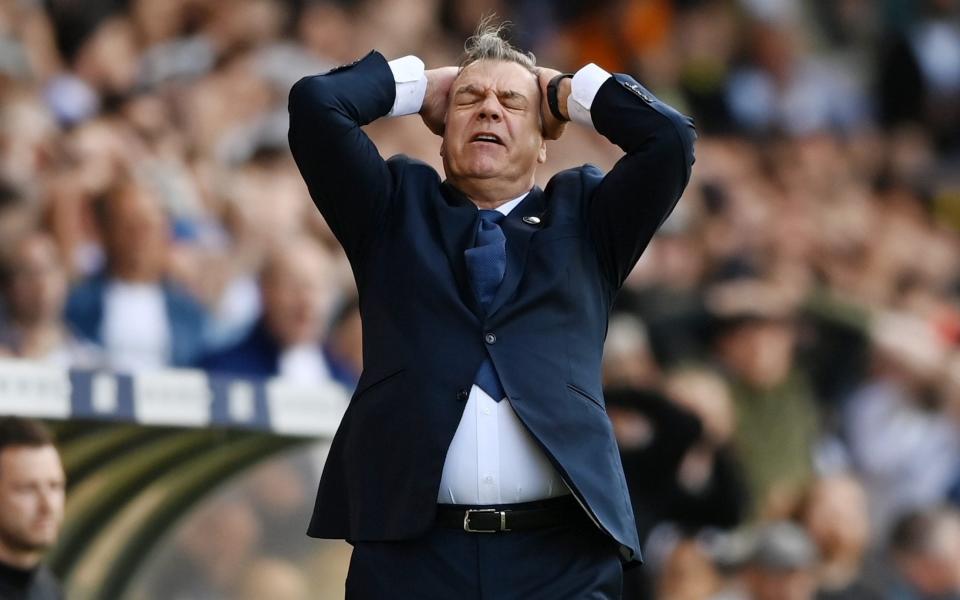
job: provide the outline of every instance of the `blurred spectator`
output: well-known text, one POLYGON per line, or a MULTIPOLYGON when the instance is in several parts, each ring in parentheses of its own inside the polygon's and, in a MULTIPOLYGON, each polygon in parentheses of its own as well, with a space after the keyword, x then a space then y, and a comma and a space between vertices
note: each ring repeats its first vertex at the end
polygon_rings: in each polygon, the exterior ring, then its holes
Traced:
POLYGON ((352 391, 356 386, 363 367, 362 352, 362 327, 359 310, 358 300, 353 300, 342 305, 333 320, 324 350, 328 361, 332 377, 347 389, 352 391))
POLYGON ((242 499, 227 497, 217 499, 190 516, 185 526, 181 527, 173 543, 176 549, 174 556, 156 576, 152 587, 156 597, 198 600, 233 598, 254 556, 262 534, 262 529, 251 506, 242 499))
POLYGON ((6 317, 0 328, 0 351, 19 358, 29 359, 64 367, 94 368, 101 364, 102 356, 96 347, 75 337, 61 319, 68 289, 67 277, 53 239, 45 233, 36 231, 24 234, 12 243, 0 269, 6 312, 6 317))
MULTIPOLYGON (((746 514, 747 492, 741 467, 732 453, 733 407, 725 381, 707 369, 686 367, 669 374, 664 385, 665 397, 648 391, 623 389, 606 391, 607 407, 619 445, 641 537, 650 539, 649 551, 657 546, 655 528, 667 523, 681 537, 680 548, 672 550, 663 571, 660 593, 679 598, 703 589, 704 582, 682 582, 681 574, 691 570, 704 572, 703 557, 690 542, 703 529, 735 527, 746 514)), ((625 599, 653 597, 652 572, 649 568, 626 573, 624 591, 625 599)))
MULTIPOLYGON (((658 391, 647 388, 604 389, 606 410, 612 424, 618 446, 641 542, 645 540, 659 523, 676 515, 670 502, 678 492, 678 472, 682 459, 701 436, 702 425, 694 414, 670 401, 658 391)), ((624 597, 628 599, 651 598, 653 589, 652 573, 645 569, 635 569, 624 574, 624 597)))
POLYGON ((884 124, 895 126, 906 122, 923 124, 944 148, 956 151, 960 146, 960 23, 960 7, 952 0, 924 0, 916 3, 921 13, 920 18, 905 24, 890 34, 881 49, 878 67, 879 83, 880 116, 884 124))
POLYGON ((299 569, 294 565, 281 559, 271 558, 260 558, 245 570, 240 581, 237 600, 262 600, 266 598, 273 600, 307 600, 312 597, 309 591, 306 579, 299 569))
POLYGON ((316 472, 310 457, 302 456, 295 459, 286 457, 261 464, 246 478, 241 491, 242 495, 249 500, 259 522, 261 531, 259 542, 260 553, 272 556, 298 556, 306 553, 313 544, 312 539, 301 535, 291 540, 291 532, 302 531, 304 517, 312 508, 311 493, 315 483, 316 472))
POLYGON ((617 439, 642 541, 658 522, 672 516, 671 492, 678 492, 678 471, 682 460, 702 435, 702 426, 696 415, 677 405, 657 391, 624 388, 605 390, 606 407, 617 439))
POLYGON ((803 529, 790 522, 780 521, 765 525, 755 532, 751 543, 752 549, 740 576, 740 586, 727 590, 716 596, 712 600, 814 600, 816 591, 816 574, 817 554, 816 547, 803 529))
POLYGON ((657 600, 705 600, 719 592, 721 585, 721 580, 709 556, 695 540, 683 540, 671 550, 661 570, 656 596, 657 600))
POLYGON ((886 598, 890 600, 956 600, 960 596, 960 516, 955 509, 934 508, 905 515, 896 524, 891 535, 890 546, 896 571, 894 580, 888 583, 886 598))
POLYGON ((929 324, 914 316, 892 313, 880 315, 873 320, 872 337, 874 348, 873 374, 849 399, 845 417, 845 428, 853 463, 861 473, 869 495, 871 519, 877 536, 881 539, 886 536, 893 519, 901 513, 934 505, 944 499, 949 487, 960 470, 960 422, 945 417, 943 401, 935 385, 942 375, 946 352, 944 342, 929 324))
POLYGON ((60 458, 49 431, 41 423, 15 417, 0 417, 0 596, 6 600, 60 600, 63 596, 54 576, 42 561, 44 553, 56 543, 64 514, 65 477, 60 458))
POLYGON ((862 485, 852 477, 845 474, 819 478, 812 484, 801 509, 801 521, 819 549, 821 560, 819 570, 819 590, 816 600, 881 600, 882 596, 875 586, 868 585, 865 574, 864 563, 871 539, 868 515, 867 497, 862 485))
POLYGON ((604 345, 602 372, 604 386, 611 388, 632 388, 653 387, 657 385, 660 375, 659 368, 650 350, 646 329, 641 321, 627 312, 613 315, 609 322, 607 335, 604 345))
POLYGON ((67 319, 80 333, 102 345, 109 365, 119 371, 133 371, 171 366, 189 366, 195 364, 204 350, 205 311, 194 299, 166 279, 165 272, 168 248, 168 227, 166 219, 156 199, 144 185, 132 180, 126 180, 116 185, 97 201, 94 208, 106 255, 106 270, 85 280, 75 287, 69 297, 66 311, 67 319))
POLYGON ((746 516, 746 509, 750 504, 743 469, 733 450, 734 409, 730 391, 725 381, 713 371, 701 367, 687 366, 674 371, 668 375, 664 385, 665 393, 675 403, 698 417, 703 427, 702 437, 687 452, 679 466, 674 484, 664 499, 664 506, 670 507, 667 517, 688 533, 694 533, 703 528, 734 529, 746 516))
POLYGON ((58 130, 52 118, 37 102, 37 98, 26 92, 14 93, 10 90, 0 96, 0 181, 7 185, 28 190, 35 189, 43 172, 49 167, 55 154, 58 130))
MULTIPOLYGON (((726 101, 735 120, 741 129, 755 133, 787 132, 791 134, 806 134, 834 129, 847 130, 864 125, 868 115, 867 102, 854 73, 838 69, 836 64, 821 61, 815 56, 798 52, 804 30, 796 26, 790 17, 779 15, 759 15, 751 24, 753 30, 748 38, 748 63, 730 74, 726 91, 726 101)), ((752 3, 758 7, 764 3, 752 3)))
POLYGON ((718 361, 729 377, 736 414, 734 445, 745 470, 755 512, 759 514, 784 517, 793 509, 812 473, 812 459, 818 432, 818 414, 809 383, 795 363, 796 325, 790 307, 775 293, 762 283, 742 279, 714 289, 708 303, 716 316, 714 343, 718 361))
POLYGON ((304 383, 317 383, 330 380, 331 376, 322 345, 328 327, 333 305, 339 291, 331 282, 334 264, 327 250, 307 237, 278 246, 267 258, 260 275, 263 314, 249 335, 236 345, 207 357, 202 366, 212 371, 265 377, 278 375, 287 379, 304 383))

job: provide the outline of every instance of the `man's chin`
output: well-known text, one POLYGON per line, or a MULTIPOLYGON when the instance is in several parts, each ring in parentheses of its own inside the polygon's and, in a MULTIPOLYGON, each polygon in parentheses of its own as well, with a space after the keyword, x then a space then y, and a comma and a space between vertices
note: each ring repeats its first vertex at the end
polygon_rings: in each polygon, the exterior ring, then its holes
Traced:
POLYGON ((2 541, 5 545, 19 552, 41 553, 47 551, 55 545, 58 537, 56 531, 49 533, 35 533, 29 536, 18 536, 14 538, 7 537, 2 541))
POLYGON ((472 165, 467 174, 470 177, 476 179, 493 179, 504 175, 505 170, 503 165, 499 164, 492 164, 485 162, 479 162, 476 164, 472 165))

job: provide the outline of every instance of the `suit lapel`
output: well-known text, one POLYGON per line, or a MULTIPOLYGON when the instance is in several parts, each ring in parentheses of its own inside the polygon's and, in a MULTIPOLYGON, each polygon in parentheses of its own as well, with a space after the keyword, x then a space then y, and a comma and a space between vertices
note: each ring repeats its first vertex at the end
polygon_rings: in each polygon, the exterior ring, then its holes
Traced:
POLYGON ((545 201, 543 192, 540 188, 535 186, 523 201, 513 209, 501 223, 501 227, 506 237, 506 246, 507 262, 505 276, 489 308, 488 316, 492 316, 512 295, 522 277, 531 237, 540 227, 539 221, 535 224, 531 224, 524 221, 524 217, 536 217, 541 220, 545 211, 545 201))
POLYGON ((443 247, 456 281, 461 298, 474 314, 481 319, 484 315, 470 284, 467 273, 464 251, 473 245, 479 221, 479 214, 475 205, 461 192, 445 181, 441 185, 442 201, 434 204, 437 214, 437 222, 443 247))

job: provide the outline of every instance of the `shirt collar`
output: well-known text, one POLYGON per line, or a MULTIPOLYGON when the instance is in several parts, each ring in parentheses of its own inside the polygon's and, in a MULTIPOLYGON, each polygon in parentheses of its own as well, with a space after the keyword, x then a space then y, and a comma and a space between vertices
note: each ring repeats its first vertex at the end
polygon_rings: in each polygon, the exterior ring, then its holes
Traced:
POLYGON ((503 215, 507 215, 530 193, 528 191, 515 198, 501 205, 494 210, 500 211, 503 215))

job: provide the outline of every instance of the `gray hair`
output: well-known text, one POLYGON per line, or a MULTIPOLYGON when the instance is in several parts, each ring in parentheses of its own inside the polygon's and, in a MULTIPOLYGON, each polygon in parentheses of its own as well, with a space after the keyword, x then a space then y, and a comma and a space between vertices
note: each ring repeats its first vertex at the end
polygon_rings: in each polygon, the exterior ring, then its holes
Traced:
POLYGON ((500 34, 510 27, 508 22, 493 24, 494 15, 489 15, 481 20, 474 35, 467 39, 464 46, 464 53, 459 63, 460 72, 470 64, 483 60, 503 61, 516 63, 522 66, 535 75, 537 74, 536 56, 531 52, 524 52, 516 48, 500 34))

